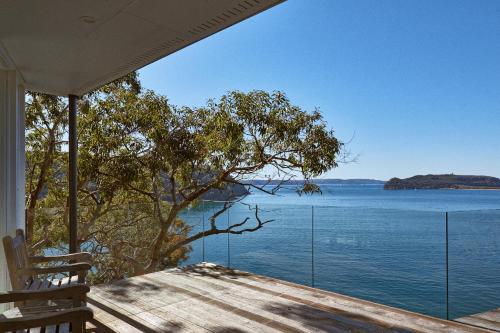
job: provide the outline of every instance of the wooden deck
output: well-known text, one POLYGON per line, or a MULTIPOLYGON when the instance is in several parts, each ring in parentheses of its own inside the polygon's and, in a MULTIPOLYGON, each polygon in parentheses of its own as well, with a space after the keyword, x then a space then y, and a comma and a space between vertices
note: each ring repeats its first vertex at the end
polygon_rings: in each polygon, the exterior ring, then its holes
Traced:
POLYGON ((107 285, 93 286, 89 295, 89 304, 95 312, 95 325, 107 332, 291 332, 429 332, 435 333, 446 332, 492 332, 463 324, 441 320, 329 292, 270 278, 233 270, 211 264, 200 264, 189 268, 168 270, 131 278, 107 285))
POLYGON ((500 307, 499 309, 472 315, 460 318, 455 321, 467 324, 480 327, 484 327, 494 331, 500 332, 500 307))

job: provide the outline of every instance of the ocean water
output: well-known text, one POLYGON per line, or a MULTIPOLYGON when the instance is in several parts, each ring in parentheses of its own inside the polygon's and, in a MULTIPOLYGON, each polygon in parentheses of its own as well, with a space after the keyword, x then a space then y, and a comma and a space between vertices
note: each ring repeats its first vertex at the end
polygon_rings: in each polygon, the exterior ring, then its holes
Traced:
MULTIPOLYGON (((426 190, 386 191, 379 185, 322 185, 322 195, 298 196, 293 187, 286 187, 275 196, 253 192, 215 220, 219 228, 248 219, 246 226, 252 227, 256 225, 255 207, 261 221, 270 221, 257 231, 235 235, 217 235, 195 242, 186 265, 203 261, 213 262, 243 270, 286 280, 443 318, 455 318, 500 307, 500 191, 470 190, 426 190), (448 304, 446 300, 446 211, 448 215, 448 304)), ((210 228, 208 217, 221 207, 221 203, 205 202, 201 206, 184 212, 182 217, 193 226, 193 233, 210 228)))

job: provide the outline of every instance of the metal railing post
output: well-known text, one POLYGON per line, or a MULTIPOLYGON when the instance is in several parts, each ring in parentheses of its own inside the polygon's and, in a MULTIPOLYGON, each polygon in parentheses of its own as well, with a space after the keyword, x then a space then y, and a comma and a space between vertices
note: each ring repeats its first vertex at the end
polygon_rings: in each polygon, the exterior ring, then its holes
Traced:
POLYGON ((315 275, 314 256, 314 206, 311 206, 311 283, 312 287, 315 287, 315 275))
POLYGON ((205 262, 205 202, 206 201, 202 200, 202 226, 203 230, 202 245, 202 262, 205 262))
POLYGON ((228 230, 227 237, 227 248, 228 266, 226 267, 230 268, 231 264, 230 259, 230 231, 229 233, 230 222, 229 210, 230 210, 229 208, 227 211, 227 226, 228 230))
POLYGON ((446 212, 445 215, 445 236, 446 256, 445 254, 446 260, 446 319, 449 320, 449 251, 448 224, 448 212, 446 212))

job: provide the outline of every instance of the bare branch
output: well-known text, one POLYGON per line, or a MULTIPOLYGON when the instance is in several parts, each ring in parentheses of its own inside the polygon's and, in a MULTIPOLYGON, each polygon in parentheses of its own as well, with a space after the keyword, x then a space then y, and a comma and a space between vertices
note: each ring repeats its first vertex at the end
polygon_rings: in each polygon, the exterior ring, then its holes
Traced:
MULTIPOLYGON (((249 232, 254 232, 262 228, 265 224, 275 221, 273 220, 268 220, 262 221, 259 216, 259 210, 256 206, 255 211, 256 226, 237 230, 234 229, 244 226, 250 219, 249 217, 238 223, 230 225, 228 228, 222 229, 218 229, 215 225, 215 223, 211 224, 211 228, 208 230, 199 232, 187 238, 168 248, 166 251, 162 252, 162 257, 167 257, 177 250, 197 240, 211 235, 224 234, 241 234, 249 232)), ((219 211, 225 211, 224 208, 219 211)))

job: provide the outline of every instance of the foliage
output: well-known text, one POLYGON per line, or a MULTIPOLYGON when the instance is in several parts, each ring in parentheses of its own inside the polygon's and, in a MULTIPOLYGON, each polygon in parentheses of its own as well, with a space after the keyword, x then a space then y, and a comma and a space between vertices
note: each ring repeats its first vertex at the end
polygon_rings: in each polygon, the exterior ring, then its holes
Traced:
MULTIPOLYGON (((152 271, 176 264, 189 255, 189 244, 200 238, 222 233, 240 233, 256 231, 271 221, 261 221, 257 208, 253 210, 256 223, 249 225, 250 219, 235 222, 223 229, 215 223, 216 217, 232 206, 231 202, 224 204, 210 219, 210 229, 202 233, 192 233, 191 227, 178 217, 182 211, 197 204, 204 194, 214 189, 223 189, 230 184, 240 184, 273 194, 280 188, 281 184, 270 186, 255 186, 250 180, 267 172, 285 181, 301 174, 306 180, 301 191, 307 193, 319 190, 309 180, 337 166, 337 157, 342 147, 317 110, 309 113, 293 105, 282 92, 252 91, 248 93, 233 91, 216 100, 209 100, 206 106, 194 108, 172 106, 166 98, 151 91, 142 91, 136 74, 131 74, 79 99, 79 194, 80 216, 78 236, 80 244, 94 253, 96 260, 95 281, 105 281, 152 271)), ((28 203, 34 206, 32 222, 32 242, 35 251, 43 246, 55 246, 67 243, 67 184, 65 174, 66 156, 62 139, 66 130, 66 106, 64 99, 32 93, 26 109, 28 122, 27 163, 33 170, 27 173, 28 203), (43 198, 34 190, 41 185, 49 190, 43 198), (56 142, 50 149, 52 140, 56 142)))

